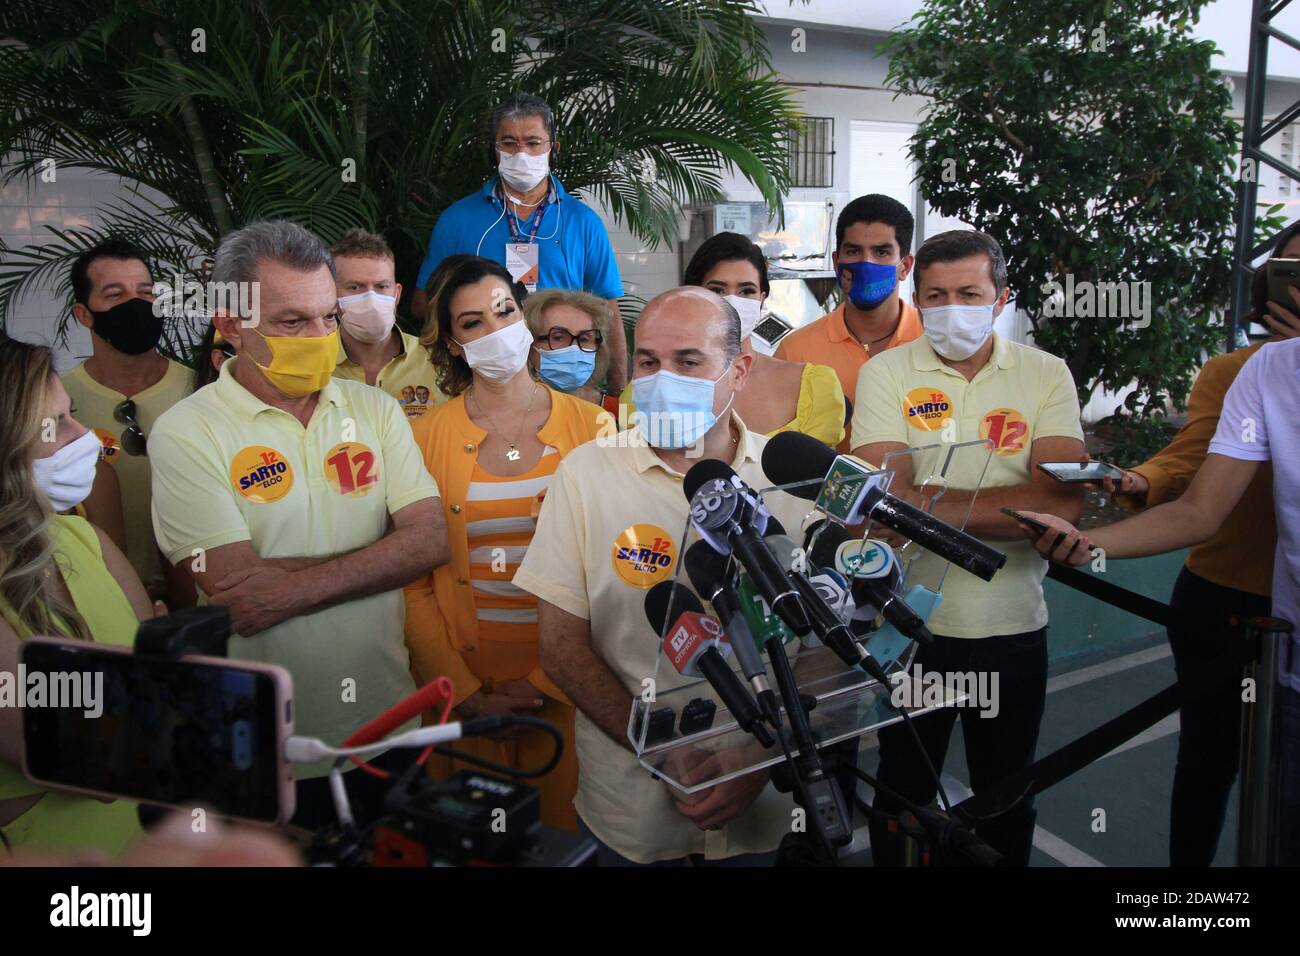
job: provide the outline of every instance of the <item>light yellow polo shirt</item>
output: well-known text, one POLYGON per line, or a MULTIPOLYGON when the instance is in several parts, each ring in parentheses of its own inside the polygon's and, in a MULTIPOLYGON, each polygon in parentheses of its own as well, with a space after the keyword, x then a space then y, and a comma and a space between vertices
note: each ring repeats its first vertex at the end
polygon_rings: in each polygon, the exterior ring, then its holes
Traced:
MULTIPOLYGON (((591 644, 632 696, 641 692, 643 679, 654 676, 661 691, 687 683, 664 661, 655 672, 661 645, 643 610, 646 594, 651 586, 672 576, 680 559, 688 511, 680 473, 674 472, 642 441, 636 427, 611 438, 604 435, 569 452, 557 469, 540 512, 536 531, 513 582, 537 597, 590 622, 591 644), (653 548, 661 558, 638 563, 625 552, 632 544, 653 548)), ((721 830, 704 832, 676 809, 669 784, 653 778, 629 749, 616 743, 579 711, 576 720, 576 745, 580 775, 575 804, 579 816, 599 839, 627 858, 642 863, 700 853, 711 859, 774 850, 791 827, 792 798, 767 786, 748 810, 721 830)), ((741 433, 732 467, 755 490, 771 486, 761 470, 760 457, 767 438, 749 433, 734 412, 731 418, 741 433)), ((766 498, 769 509, 794 537, 809 506, 777 491, 766 498)))
MULTIPOLYGON (((435 371, 428 348, 420 344, 418 337, 398 330, 403 350, 381 370, 374 386, 393 396, 401 406, 405 416, 413 422, 430 409, 445 401, 447 397, 437 388, 435 371)), ((365 383, 365 369, 348 357, 340 338, 338 359, 334 377, 365 383)))
MULTIPOLYGON (((438 495, 400 408, 378 389, 348 381, 331 380, 320 393, 318 405, 306 429, 296 418, 257 399, 232 377, 237 358, 224 362, 217 382, 182 401, 156 423, 148 445, 153 465, 153 521, 160 547, 172 563, 190 559, 195 548, 210 549, 248 539, 262 558, 326 557, 370 546, 386 533, 389 516, 412 503, 438 495)), ((232 658, 269 662, 287 667, 294 680, 295 732, 337 745, 352 732, 414 690, 404 640, 404 602, 401 588, 343 603, 294 618, 247 639, 232 635, 227 654, 232 658)), ((299 778, 321 775, 328 763, 294 770, 299 778)))
MULTIPOLYGON (((131 456, 122 447, 120 435, 128 427, 116 421, 113 414, 114 408, 128 397, 94 380, 85 370, 83 362, 60 377, 70 396, 77 420, 96 432, 102 442, 102 458, 114 467, 120 483, 128 559, 150 593, 158 593, 163 585, 163 574, 158 559, 150 517, 150 459, 146 456, 131 456)), ((193 383, 193 371, 169 359, 166 371, 161 379, 151 387, 131 397, 136 404, 136 417, 147 439, 158 417, 190 393, 193 383)))
MULTIPOLYGON (((948 421, 956 422, 949 439, 957 443, 990 438, 997 447, 991 456, 975 448, 956 453, 948 471, 949 488, 999 487, 1026 484, 1031 480, 1030 449, 1035 440, 1048 437, 1083 438, 1076 388, 1065 362, 1049 353, 995 336, 991 359, 970 381, 943 363, 924 337, 877 356, 859 372, 852 424, 852 448, 885 441, 914 446, 942 443, 948 421)), ((1047 565, 1028 541, 991 540, 986 543, 1007 554, 1007 562, 988 583, 953 565, 943 583, 943 602, 928 623, 934 634, 974 638, 1029 632, 1047 625, 1048 617, 1041 584, 1047 565)), ((947 563, 924 550, 911 568, 908 581, 935 587, 947 563)), ((916 482, 940 469, 946 447, 913 456, 916 482)))

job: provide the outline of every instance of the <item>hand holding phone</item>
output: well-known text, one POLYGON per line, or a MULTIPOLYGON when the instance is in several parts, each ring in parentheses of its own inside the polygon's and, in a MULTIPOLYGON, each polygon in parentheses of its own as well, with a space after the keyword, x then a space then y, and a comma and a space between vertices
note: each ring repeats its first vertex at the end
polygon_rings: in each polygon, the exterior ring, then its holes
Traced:
POLYGON ((1042 471, 1058 481, 1065 483, 1092 483, 1099 484, 1108 477, 1113 481, 1121 481, 1125 472, 1116 466, 1101 461, 1087 460, 1079 462, 1041 462, 1036 466, 1042 471))
POLYGON ((1017 520, 1024 528, 1028 539, 1032 541, 1037 551, 1046 559, 1077 566, 1087 562, 1091 556, 1093 548, 1091 540, 1078 529, 1058 518, 1050 515, 1023 514, 1004 507, 1001 511, 1017 520), (1053 524, 1047 524, 1042 518, 1049 519, 1053 524), (1057 534, 1052 538, 1053 530, 1057 534))
POLYGON ((32 637, 23 642, 21 662, 29 672, 77 679, 84 691, 79 706, 28 707, 23 709, 24 773, 36 784, 101 797, 118 798, 188 810, 201 804, 218 815, 264 824, 286 823, 293 816, 295 794, 293 772, 284 756, 284 742, 293 732, 292 681, 287 671, 275 665, 195 655, 174 659, 135 653, 126 648, 58 638, 32 637))

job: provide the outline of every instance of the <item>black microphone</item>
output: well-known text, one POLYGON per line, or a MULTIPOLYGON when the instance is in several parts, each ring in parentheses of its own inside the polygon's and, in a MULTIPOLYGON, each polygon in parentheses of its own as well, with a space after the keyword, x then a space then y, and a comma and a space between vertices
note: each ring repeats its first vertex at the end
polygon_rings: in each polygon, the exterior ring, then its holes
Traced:
POLYGON ((933 636, 923 620, 906 603, 897 590, 901 579, 901 569, 891 548, 882 541, 864 542, 853 537, 844 527, 828 521, 817 536, 809 555, 816 566, 831 568, 849 578, 855 605, 860 608, 866 606, 878 612, 903 635, 926 646, 933 644, 933 636), (853 559, 862 554, 870 554, 872 559, 869 563, 853 559))
POLYGON ((756 588, 768 605, 797 636, 804 636, 811 628, 811 622, 799 596, 780 564, 762 540, 762 535, 771 519, 757 494, 745 484, 727 464, 715 459, 704 459, 690 468, 683 479, 683 492, 690 503, 690 520, 700 534, 716 551, 734 556, 748 572, 756 588))
MULTIPOLYGON (((988 582, 1006 562, 1006 554, 876 486, 866 491, 860 510, 862 517, 883 525, 988 582)), ((833 449, 814 438, 797 432, 782 432, 770 439, 762 451, 762 468, 767 477, 779 486, 826 477, 838 456, 833 449)), ((821 489, 819 484, 787 489, 789 494, 816 502, 821 489)))
POLYGON ((683 558, 683 565, 694 587, 711 605, 728 636, 742 670, 749 680, 763 714, 774 728, 781 725, 780 711, 777 696, 768 683, 766 671, 749 625, 741 609, 740 600, 727 572, 730 559, 714 550, 707 541, 700 539, 688 548, 683 558))
POLYGON ((762 721, 757 705, 718 649, 718 642, 725 639, 721 625, 714 619, 705 615, 703 605, 689 589, 675 581, 665 580, 648 590, 645 600, 646 615, 656 635, 664 634, 663 650, 679 673, 687 677, 703 676, 710 683, 741 728, 755 737, 765 748, 774 745, 775 739, 762 721), (673 624, 664 631, 671 614, 673 624))
POLYGON ((871 676, 883 684, 888 683, 888 676, 879 663, 857 642, 851 628, 825 602, 811 581, 801 572, 793 570, 796 547, 791 539, 783 535, 775 535, 765 538, 779 558, 792 568, 789 577, 801 593, 810 612, 813 628, 819 639, 850 667, 859 666, 871 676))

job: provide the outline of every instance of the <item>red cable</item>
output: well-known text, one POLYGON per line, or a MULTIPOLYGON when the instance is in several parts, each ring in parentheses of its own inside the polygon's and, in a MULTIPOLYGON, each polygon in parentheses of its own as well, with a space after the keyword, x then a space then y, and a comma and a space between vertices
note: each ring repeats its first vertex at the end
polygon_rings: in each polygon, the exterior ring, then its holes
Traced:
MULTIPOLYGON (((450 678, 443 676, 430 682, 388 710, 374 718, 343 741, 342 747, 357 747, 380 740, 409 720, 427 710, 432 709, 441 697, 444 705, 439 723, 446 723, 454 700, 454 686, 450 678)), ((356 755, 349 758, 363 771, 382 779, 390 779, 391 773, 370 765, 356 755)), ((417 761, 422 765, 433 748, 430 746, 423 751, 417 761)))

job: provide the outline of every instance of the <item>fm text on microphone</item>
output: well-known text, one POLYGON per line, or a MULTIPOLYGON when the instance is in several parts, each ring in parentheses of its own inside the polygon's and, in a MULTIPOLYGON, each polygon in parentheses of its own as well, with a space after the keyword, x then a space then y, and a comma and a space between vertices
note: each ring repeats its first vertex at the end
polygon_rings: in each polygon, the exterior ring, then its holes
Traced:
MULTIPOLYGON (((885 526, 987 582, 1006 563, 1006 555, 976 538, 866 481, 862 490, 845 515, 827 514, 850 525, 868 519, 885 526)), ((766 475, 778 486, 822 479, 823 485, 811 484, 788 489, 789 494, 816 502, 827 485, 826 478, 839 461, 846 462, 854 472, 875 471, 872 467, 850 456, 838 456, 834 450, 812 437, 796 432, 781 432, 768 441, 762 453, 762 466, 766 475)))

